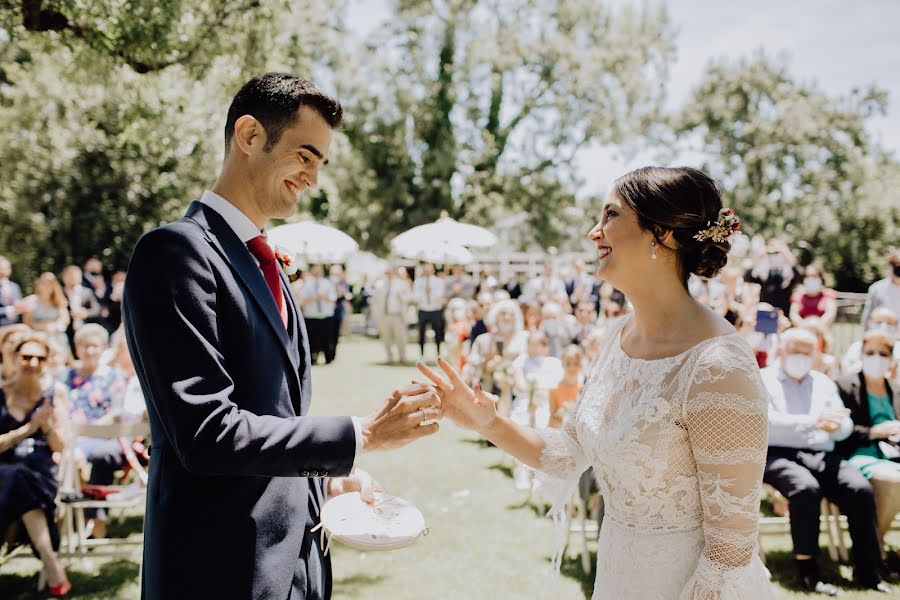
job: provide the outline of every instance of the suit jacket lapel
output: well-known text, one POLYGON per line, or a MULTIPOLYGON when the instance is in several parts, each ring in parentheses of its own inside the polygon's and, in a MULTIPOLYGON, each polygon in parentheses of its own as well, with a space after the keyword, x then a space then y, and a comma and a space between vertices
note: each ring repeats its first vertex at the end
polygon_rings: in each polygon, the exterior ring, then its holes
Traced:
POLYGON ((186 216, 201 225, 206 232, 208 238, 215 248, 222 254, 245 287, 249 290, 258 307, 264 314, 288 359, 296 369, 297 365, 289 349, 290 341, 273 297, 259 267, 254 261, 249 251, 223 219, 212 209, 207 210, 205 205, 195 201, 189 207, 186 216))

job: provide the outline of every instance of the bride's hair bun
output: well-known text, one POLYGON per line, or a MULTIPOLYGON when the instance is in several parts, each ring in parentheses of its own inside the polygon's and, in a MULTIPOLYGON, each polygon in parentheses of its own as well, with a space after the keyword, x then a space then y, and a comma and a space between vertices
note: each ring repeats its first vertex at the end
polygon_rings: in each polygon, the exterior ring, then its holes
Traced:
POLYGON ((731 245, 727 240, 697 239, 699 233, 718 221, 722 207, 722 199, 716 182, 700 170, 688 167, 645 167, 630 172, 619 178, 614 185, 614 190, 635 212, 642 228, 653 233, 660 246, 676 254, 683 283, 686 287, 689 276, 695 274, 707 278, 714 277, 726 264, 731 245), (660 240, 668 230, 672 232, 676 245, 670 248, 660 240))
POLYGON ((705 278, 712 278, 722 269, 726 266, 730 247, 730 242, 715 242, 711 240, 706 240, 702 242, 699 242, 694 264, 689 265, 690 272, 705 278))

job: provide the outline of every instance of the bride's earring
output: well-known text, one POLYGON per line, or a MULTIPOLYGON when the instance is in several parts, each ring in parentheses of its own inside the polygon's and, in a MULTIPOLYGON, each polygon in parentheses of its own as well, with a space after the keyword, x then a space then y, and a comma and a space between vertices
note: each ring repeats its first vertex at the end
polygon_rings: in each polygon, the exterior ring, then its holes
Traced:
POLYGON ((651 242, 651 257, 652 261, 657 259, 656 250, 656 246, 657 244, 655 240, 651 242))

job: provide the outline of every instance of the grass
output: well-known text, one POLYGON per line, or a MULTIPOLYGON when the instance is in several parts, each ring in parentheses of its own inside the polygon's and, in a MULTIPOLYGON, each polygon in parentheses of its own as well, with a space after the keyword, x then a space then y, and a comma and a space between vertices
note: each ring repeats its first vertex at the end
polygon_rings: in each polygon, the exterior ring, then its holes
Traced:
MULTIPOLYGON (((363 455, 360 465, 374 475, 388 491, 413 501, 424 513, 430 533, 410 547, 392 552, 364 553, 334 544, 334 600, 419 600, 425 598, 466 598, 481 599, 534 598, 579 599, 590 598, 594 575, 583 575, 578 557, 567 556, 560 577, 548 576, 549 558, 553 551, 553 525, 513 487, 508 461, 499 450, 446 422, 439 434, 395 452, 363 455)), ((369 414, 393 388, 410 380, 417 373, 413 365, 393 366, 378 364, 382 357, 381 347, 371 340, 355 339, 342 343, 335 364, 315 368, 313 414, 369 414)), ((139 549, 125 559, 92 558, 66 562, 74 589, 73 598, 139 598, 139 549)), ((39 564, 35 559, 15 559, 0 568, 0 599, 32 599, 39 564)), ((789 537, 766 539, 768 563, 783 598, 814 598, 791 588, 793 572, 789 537)), ((883 598, 881 594, 851 588, 849 567, 824 562, 832 582, 844 589, 842 598, 852 600, 883 598)), ((141 517, 129 516, 121 526, 110 527, 113 534, 127 536, 140 534, 141 517)))

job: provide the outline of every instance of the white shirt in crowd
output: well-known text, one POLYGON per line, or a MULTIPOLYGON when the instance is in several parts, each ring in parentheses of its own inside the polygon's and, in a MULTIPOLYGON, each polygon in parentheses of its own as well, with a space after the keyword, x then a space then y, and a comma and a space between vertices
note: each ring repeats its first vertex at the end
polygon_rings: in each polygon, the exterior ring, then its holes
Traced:
POLYGON ((304 283, 299 293, 299 301, 303 314, 306 319, 319 319, 330 318, 334 316, 335 306, 337 298, 337 290, 333 283, 327 278, 310 276, 304 283), (328 298, 306 303, 308 299, 323 295, 328 298))
POLYGON ((534 299, 541 297, 549 299, 568 296, 563 280, 557 277, 552 277, 538 276, 531 279, 526 285, 522 294, 534 299))
MULTIPOLYGON (((244 244, 262 233, 249 218, 232 204, 220 196, 209 190, 206 190, 199 201, 218 213, 244 244)), ((364 441, 362 431, 361 417, 351 417, 354 428, 356 443, 354 465, 355 466, 362 451, 364 441)), ((258 265, 258 261, 253 257, 254 262, 258 265)))
POLYGON ((413 298, 419 310, 426 311, 432 311, 443 310, 445 302, 445 296, 446 288, 444 280, 434 275, 428 276, 423 276, 417 277, 413 285, 413 298))
POLYGON ((762 379, 769 394, 769 446, 785 447, 818 451, 834 451, 835 442, 845 440, 853 430, 853 423, 849 416, 845 416, 836 432, 829 433, 818 428, 816 423, 825 413, 840 411, 844 409, 836 384, 825 374, 812 370, 799 382, 788 376, 779 366, 765 368, 761 370, 762 379))

